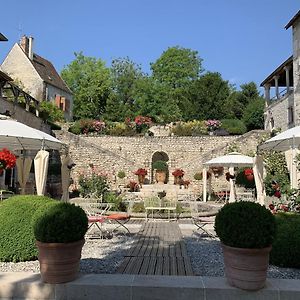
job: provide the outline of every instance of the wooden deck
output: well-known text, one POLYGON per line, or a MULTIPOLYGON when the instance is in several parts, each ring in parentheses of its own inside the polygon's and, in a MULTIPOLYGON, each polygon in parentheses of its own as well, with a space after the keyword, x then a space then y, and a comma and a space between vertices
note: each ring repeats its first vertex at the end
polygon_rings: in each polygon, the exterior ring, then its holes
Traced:
POLYGON ((116 273, 133 274, 158 275, 180 275, 184 276, 193 275, 190 259, 187 254, 185 243, 183 242, 181 232, 177 223, 173 222, 147 222, 142 227, 142 228, 138 234, 139 235, 138 239, 127 253, 123 262, 116 273))

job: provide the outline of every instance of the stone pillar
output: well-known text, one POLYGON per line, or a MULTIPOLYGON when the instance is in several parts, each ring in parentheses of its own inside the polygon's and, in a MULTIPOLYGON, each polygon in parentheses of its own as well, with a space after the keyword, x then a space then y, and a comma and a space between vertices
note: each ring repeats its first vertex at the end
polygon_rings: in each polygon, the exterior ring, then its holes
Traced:
POLYGON ((269 107, 268 106, 268 104, 270 100, 270 89, 271 85, 270 83, 266 83, 265 85, 264 83, 265 98, 265 108, 269 107))
POLYGON ((273 77, 275 81, 276 96, 277 100, 278 99, 280 98, 279 89, 279 85, 278 84, 279 76, 277 75, 273 77))
POLYGON ((290 80, 289 73, 291 66, 285 66, 284 69, 286 73, 286 84, 287 94, 290 90, 290 80))

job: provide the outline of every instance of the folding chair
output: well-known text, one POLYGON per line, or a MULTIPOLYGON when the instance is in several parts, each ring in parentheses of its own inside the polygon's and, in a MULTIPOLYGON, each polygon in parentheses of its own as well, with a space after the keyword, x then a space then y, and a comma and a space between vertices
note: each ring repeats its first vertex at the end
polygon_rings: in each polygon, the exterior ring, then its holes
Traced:
POLYGON ((85 202, 87 203, 81 203, 80 205, 84 210, 88 218, 88 224, 89 222, 88 230, 86 234, 86 237, 91 238, 103 238, 107 236, 111 236, 111 234, 108 230, 103 228, 103 224, 107 221, 107 217, 103 214, 111 208, 111 205, 105 203, 105 207, 103 209, 103 203, 96 203, 98 202, 89 203, 85 202), (93 230, 96 226, 97 230, 97 232, 93 231, 93 230))
POLYGON ((215 234, 209 231, 208 226, 208 225, 212 225, 214 224, 215 216, 217 213, 217 211, 209 212, 205 213, 205 215, 201 216, 199 216, 198 209, 198 205, 196 201, 192 202, 191 202, 190 206, 192 219, 193 223, 197 228, 197 232, 198 230, 200 231, 200 235, 205 235, 212 238, 215 238, 215 234))

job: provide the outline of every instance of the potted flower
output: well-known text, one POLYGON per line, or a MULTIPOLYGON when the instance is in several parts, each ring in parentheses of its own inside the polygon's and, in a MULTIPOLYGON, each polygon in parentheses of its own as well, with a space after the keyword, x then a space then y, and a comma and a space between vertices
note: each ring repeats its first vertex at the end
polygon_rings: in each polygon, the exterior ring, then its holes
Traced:
POLYGON ((225 270, 226 277, 230 285, 247 290, 257 290, 264 287, 266 278, 269 260, 269 254, 271 250, 271 246, 275 236, 276 230, 275 218, 269 210, 257 203, 244 201, 225 204, 216 215, 214 228, 217 234, 220 239, 223 251, 225 270))
POLYGON ((3 148, 0 152, 0 175, 2 174, 4 169, 14 168, 14 167, 16 163, 16 156, 7 149, 5 148, 3 148))
POLYGON ((145 178, 145 177, 147 174, 147 170, 143 168, 141 168, 137 169, 134 173, 136 175, 138 175, 138 180, 141 185, 144 184, 145 178))
POLYGON ((45 206, 36 212, 33 217, 33 229, 39 254, 38 255, 42 280, 45 282, 54 284, 68 282, 73 280, 77 277, 81 255, 81 251, 85 241, 84 238, 88 228, 88 219, 83 209, 70 203, 54 201, 45 206))
POLYGON ((245 175, 247 180, 249 181, 253 181, 254 179, 253 169, 249 168, 246 168, 244 171, 244 175, 245 175))
POLYGON ((175 169, 172 173, 172 174, 174 177, 174 184, 176 185, 180 184, 180 182, 181 180, 184 175, 184 171, 181 169, 175 169))
POLYGON ((221 121, 213 119, 205 121, 205 125, 207 126, 207 129, 210 135, 213 135, 214 131, 219 128, 220 128, 221 124, 222 125, 221 121))
POLYGON ((155 178, 157 183, 161 183, 161 184, 165 183, 168 169, 168 166, 166 162, 161 160, 159 160, 154 162, 152 167, 156 170, 155 178))
POLYGON ((222 173, 224 169, 223 167, 219 166, 214 166, 212 167, 211 168, 212 172, 213 172, 215 177, 218 177, 220 173, 222 173))

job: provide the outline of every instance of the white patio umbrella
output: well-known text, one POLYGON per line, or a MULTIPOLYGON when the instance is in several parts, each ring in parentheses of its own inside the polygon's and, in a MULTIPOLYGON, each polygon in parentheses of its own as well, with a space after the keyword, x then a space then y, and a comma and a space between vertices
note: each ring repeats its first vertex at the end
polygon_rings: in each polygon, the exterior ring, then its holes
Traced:
POLYGON ((46 184, 48 168, 49 154, 50 153, 44 150, 40 150, 36 155, 34 159, 35 177, 36 185, 37 195, 44 195, 45 193, 46 184))
POLYGON ((25 190, 26 184, 28 180, 32 163, 32 159, 29 157, 20 157, 16 160, 17 172, 18 182, 19 182, 21 189, 21 194, 25 194, 25 190))
POLYGON ((297 172, 296 157, 300 144, 300 126, 296 126, 281 133, 264 142, 264 143, 258 146, 258 150, 271 150, 283 152, 286 152, 285 155, 290 175, 291 188, 298 188, 297 172))
POLYGON ((30 150, 51 149, 58 150, 62 149, 65 145, 54 137, 48 134, 11 119, 4 120, 0 118, 0 148, 7 148, 12 151, 19 150, 30 150))
MULTIPOLYGON (((253 157, 248 157, 250 156, 243 155, 237 152, 233 152, 226 155, 217 157, 210 160, 204 163, 204 168, 206 171, 206 167, 217 166, 219 166, 228 167, 229 169, 230 174, 233 175, 234 173, 234 167, 248 167, 246 166, 252 167, 253 165, 253 157)), ((230 193, 229 202, 234 202, 235 200, 235 195, 234 180, 230 178, 230 193)), ((206 177, 203 176, 203 186, 205 186, 205 188, 203 188, 203 198, 205 202, 206 200, 206 177)))

